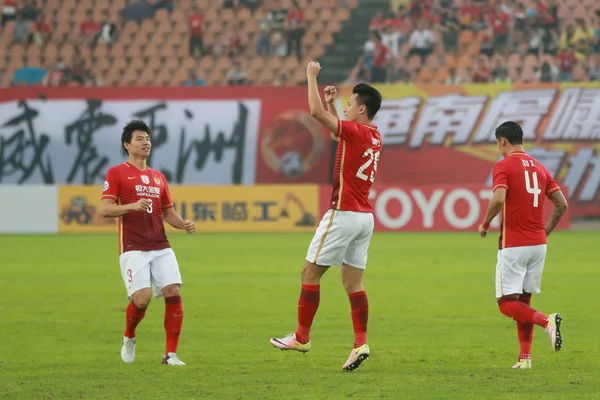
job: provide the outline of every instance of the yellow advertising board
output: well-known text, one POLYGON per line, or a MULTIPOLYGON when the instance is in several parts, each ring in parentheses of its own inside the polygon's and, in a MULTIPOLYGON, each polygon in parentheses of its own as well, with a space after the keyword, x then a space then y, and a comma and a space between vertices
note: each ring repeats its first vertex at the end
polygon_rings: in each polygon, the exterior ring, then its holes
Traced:
MULTIPOLYGON (((257 185, 255 186, 174 186, 170 188, 175 209, 183 218, 195 221, 199 232, 299 232, 314 231, 318 221, 319 203, 319 191, 317 185, 257 185)), ((177 231, 169 226, 167 232, 177 231)))
MULTIPOLYGON (((170 190, 175 209, 185 218, 196 222, 198 232, 313 232, 318 222, 319 204, 319 191, 317 185, 259 185, 255 186, 171 186, 170 190)), ((104 218, 99 213, 101 204, 102 186, 59 186, 59 233, 117 233, 117 219, 104 218)), ((181 232, 173 228, 166 224, 166 232, 181 232)))
POLYGON ((107 218, 100 215, 101 199, 103 188, 101 185, 92 185, 72 186, 59 186, 58 195, 58 222, 59 233, 117 233, 117 219, 107 218))

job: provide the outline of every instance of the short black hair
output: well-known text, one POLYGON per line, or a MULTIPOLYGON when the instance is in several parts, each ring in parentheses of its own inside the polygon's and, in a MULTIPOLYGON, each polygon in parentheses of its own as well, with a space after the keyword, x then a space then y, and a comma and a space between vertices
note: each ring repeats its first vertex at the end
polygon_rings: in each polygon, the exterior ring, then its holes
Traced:
POLYGON ((506 121, 496 128, 495 133, 496 139, 503 137, 508 140, 511 145, 518 145, 523 143, 523 131, 520 125, 513 121, 506 121))
POLYGON ((123 129, 121 139, 121 143, 123 148, 128 155, 129 153, 125 147, 125 143, 131 143, 133 132, 138 131, 142 131, 146 132, 150 137, 151 133, 151 130, 146 123, 140 120, 131 120, 123 129))
POLYGON ((382 101, 382 97, 379 91, 370 85, 365 83, 360 83, 353 87, 352 93, 357 95, 357 101, 360 105, 364 105, 367 109, 367 115, 370 120, 372 120, 380 109, 382 101))

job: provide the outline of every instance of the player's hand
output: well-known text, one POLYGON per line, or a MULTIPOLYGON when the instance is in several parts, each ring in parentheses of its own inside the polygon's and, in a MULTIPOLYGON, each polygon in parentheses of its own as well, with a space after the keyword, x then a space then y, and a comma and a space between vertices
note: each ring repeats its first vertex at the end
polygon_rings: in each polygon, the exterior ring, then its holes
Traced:
POLYGON ((479 225, 479 233, 482 238, 485 238, 487 235, 487 231, 488 230, 484 229, 483 225, 479 225))
POLYGON ((307 77, 317 77, 321 69, 320 63, 316 62, 309 62, 307 68, 307 77))
POLYGON ((146 211, 151 207, 152 203, 152 201, 148 199, 142 198, 135 203, 133 204, 134 208, 134 211, 146 211))
POLYGON ((187 220, 185 220, 183 225, 183 229, 187 232, 185 233, 191 234, 195 232, 196 230, 196 226, 195 222, 187 220))
POLYGON ((337 90, 335 86, 327 86, 324 90, 325 95, 325 99, 327 103, 334 103, 337 95, 337 90))

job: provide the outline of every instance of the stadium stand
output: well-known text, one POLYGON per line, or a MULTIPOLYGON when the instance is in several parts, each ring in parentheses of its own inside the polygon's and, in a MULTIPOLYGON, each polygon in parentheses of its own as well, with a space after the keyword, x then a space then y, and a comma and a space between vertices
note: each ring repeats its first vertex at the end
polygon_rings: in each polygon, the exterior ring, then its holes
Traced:
POLYGON ((440 83, 486 82, 586 81, 600 78, 600 32, 598 18, 600 0, 509 0, 484 1, 470 0, 246 0, 1 0, 2 28, 0 35, 0 87, 15 85, 81 86, 110 85, 118 86, 157 85, 175 86, 261 84, 302 84, 305 80, 304 64, 318 58, 327 68, 322 75, 324 82, 358 81, 440 83))

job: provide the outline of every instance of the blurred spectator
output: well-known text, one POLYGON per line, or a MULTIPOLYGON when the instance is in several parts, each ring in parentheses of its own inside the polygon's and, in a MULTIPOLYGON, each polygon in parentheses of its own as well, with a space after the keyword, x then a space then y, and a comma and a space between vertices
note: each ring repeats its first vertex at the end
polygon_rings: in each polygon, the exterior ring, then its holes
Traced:
POLYGON ((380 31, 385 27, 387 23, 387 19, 384 16, 383 11, 377 11, 370 21, 369 28, 370 31, 380 31))
POLYGON ((30 36, 30 40, 37 45, 42 47, 50 36, 52 31, 51 30, 49 22, 45 19, 44 15, 40 14, 37 21, 33 24, 33 28, 32 32, 30 36))
POLYGON ((486 60, 480 57, 475 64, 472 75, 472 83, 486 83, 490 82, 490 71, 486 64, 486 60))
POLYGON ((426 28, 424 20, 419 20, 417 24, 417 28, 412 32, 409 39, 409 43, 411 47, 409 52, 409 56, 414 55, 419 55, 423 61, 432 51, 432 47, 434 43, 434 38, 431 30, 426 28))
POLYGON ((188 71, 188 78, 183 85, 189 87, 194 86, 203 86, 205 85, 205 81, 197 76, 196 72, 193 68, 188 71))
POLYGON ((452 67, 448 69, 448 76, 446 80, 445 81, 446 84, 458 84, 462 83, 462 78, 456 75, 456 68, 452 67))
POLYGON ((347 84, 355 84, 363 82, 370 82, 371 80, 370 71, 366 64, 365 63, 364 56, 360 57, 357 63, 351 70, 348 77, 347 84))
POLYGON ((566 50, 562 50, 558 53, 557 58, 558 64, 558 74, 557 78, 559 82, 566 82, 572 80, 572 76, 573 70, 577 62, 577 59, 575 55, 575 49, 574 45, 569 45, 566 50))
POLYGON ((538 55, 543 45, 543 36, 545 32, 544 30, 540 28, 536 29, 528 26, 527 30, 527 34, 529 41, 529 46, 527 51, 529 54, 538 55))
POLYGON ((259 8, 261 4, 261 0, 240 0, 241 5, 247 8, 252 12, 253 12, 258 8, 259 8))
POLYGON ((169 13, 173 11, 174 7, 174 0, 159 0, 154 6, 154 11, 156 11, 160 9, 166 9, 169 13))
POLYGON ((282 7, 280 0, 274 0, 272 4, 274 5, 267 15, 268 18, 272 28, 275 32, 279 30, 283 31, 285 27, 287 15, 287 10, 282 7))
POLYGON ((229 85, 244 85, 246 80, 247 72, 243 67, 239 59, 236 58, 233 63, 227 77, 227 81, 229 85))
POLYGON ((111 21, 109 12, 106 9, 103 13, 103 21, 101 25, 100 32, 98 36, 97 43, 104 44, 111 44, 115 41, 117 28, 116 24, 111 21))
POLYGON ((46 69, 40 67, 34 66, 25 66, 15 71, 15 73, 12 82, 13 85, 36 85, 42 83, 47 73, 46 69))
POLYGON ((44 84, 47 86, 55 87, 64 85, 65 72, 66 68, 64 64, 60 58, 56 63, 56 64, 48 68, 48 73, 46 76, 44 84))
POLYGON ((491 28, 487 28, 479 31, 480 45, 480 53, 490 57, 494 56, 493 34, 491 28))
POLYGON ((129 3, 122 9, 120 14, 122 20, 127 21, 133 21, 140 22, 146 19, 151 19, 154 14, 154 7, 149 2, 142 0, 137 0, 129 3))
POLYGON ((260 56, 269 56, 271 51, 271 24, 267 17, 259 21, 259 27, 260 31, 258 36, 257 45, 257 54, 260 56))
POLYGON ((301 43, 305 30, 305 19, 304 12, 300 9, 296 0, 292 0, 292 6, 288 12, 286 18, 287 42, 287 56, 292 55, 292 48, 294 49, 298 60, 302 59, 301 43))
POLYGON ((36 5, 36 1, 34 0, 29 0, 25 2, 24 1, 24 6, 22 7, 20 11, 23 16, 25 20, 33 22, 36 21, 38 16, 40 12, 36 5))
POLYGON ((287 84, 287 77, 285 73, 282 73, 278 75, 273 82, 273 86, 282 86, 287 84))
POLYGON ((390 51, 389 55, 391 59, 395 59, 400 57, 400 50, 399 46, 401 37, 400 32, 396 30, 390 25, 387 25, 381 33, 381 38, 382 42, 390 51))
POLYGON ((227 35, 225 41, 225 47, 227 54, 231 57, 235 57, 242 53, 243 50, 241 42, 241 38, 238 30, 235 27, 234 30, 227 35))
POLYGON ((386 82, 386 73, 387 75, 386 67, 389 50, 381 41, 381 35, 376 30, 372 35, 375 46, 372 65, 371 72, 371 76, 372 82, 377 83, 386 82))
POLYGON ((76 54, 73 61, 73 67, 70 69, 70 73, 68 77, 68 81, 76 82, 81 85, 86 81, 89 74, 88 70, 86 68, 85 62, 82 57, 78 54, 76 54))
POLYGON ((189 32, 190 37, 189 40, 189 52, 190 56, 195 57, 196 55, 196 51, 197 49, 201 58, 204 54, 203 40, 204 26, 204 17, 198 8, 199 7, 194 6, 188 18, 189 32))
POLYGON ((31 26, 31 22, 24 19, 21 13, 17 13, 15 22, 14 23, 12 42, 12 44, 25 43, 29 37, 31 26))
POLYGON ((553 65, 547 62, 543 62, 538 72, 537 66, 534 70, 536 78, 541 82, 547 83, 555 81, 559 72, 557 68, 553 65))
POLYGON ((458 19, 454 10, 450 9, 446 9, 442 11, 441 18, 441 23, 440 27, 441 33, 441 38, 444 49, 447 53, 458 53, 458 43, 459 33, 460 27, 458 19))
POLYGON ((237 8, 239 4, 239 0, 223 0, 222 4, 222 8, 237 8))
POLYGON ((600 61, 597 55, 594 55, 590 60, 587 71, 590 82, 591 81, 595 82, 600 81, 600 61))
POLYGON ((5 0, 3 5, 2 8, 1 25, 3 28, 6 23, 6 22, 11 21, 16 19, 17 9, 17 0, 5 0))
POLYGON ((509 17, 503 10, 501 6, 497 4, 494 9, 494 12, 490 16, 490 23, 493 29, 494 37, 493 42, 495 50, 505 51, 507 47, 508 43, 509 33, 508 27, 509 23, 509 17))
POLYGON ((97 37, 100 32, 100 24, 93 19, 93 14, 91 10, 86 11, 86 15, 85 20, 81 21, 79 31, 80 29, 80 38, 84 41, 91 43, 96 40, 97 37))
POLYGON ((585 19, 581 18, 576 20, 576 26, 572 40, 573 43, 576 47, 577 52, 585 56, 588 52, 590 48, 594 45, 596 36, 593 28, 588 25, 585 19))
POLYGON ((492 69, 490 73, 492 81, 496 83, 501 82, 511 82, 508 69, 504 67, 503 63, 501 59, 496 59, 494 64, 494 68, 492 69))
POLYGON ((282 33, 280 31, 276 31, 272 33, 271 40, 271 55, 279 57, 284 57, 287 53, 286 44, 283 37, 282 33))

